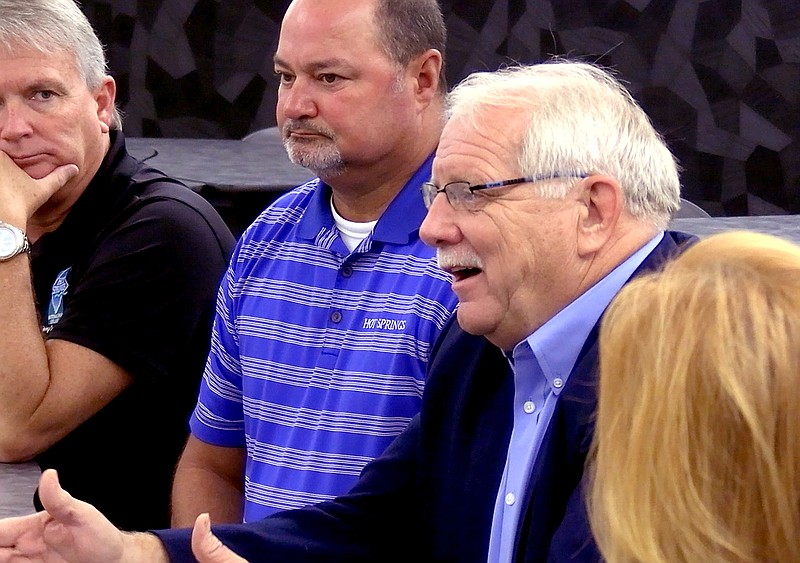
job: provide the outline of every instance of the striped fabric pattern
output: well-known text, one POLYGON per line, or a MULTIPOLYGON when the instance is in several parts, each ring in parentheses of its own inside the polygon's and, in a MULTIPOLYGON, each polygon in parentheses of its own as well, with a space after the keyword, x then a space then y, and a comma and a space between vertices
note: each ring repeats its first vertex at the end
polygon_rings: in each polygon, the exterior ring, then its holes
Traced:
POLYGON ((433 251, 421 242, 417 232, 424 213, 418 186, 430 176, 429 160, 388 208, 369 237, 350 253, 339 237, 329 207, 330 189, 317 179, 285 195, 263 213, 243 235, 221 285, 211 349, 191 427, 195 437, 212 444, 247 448, 245 491, 245 520, 252 521, 278 511, 328 499, 349 489, 366 463, 381 453, 419 410, 429 352, 456 303, 448 276, 437 267, 433 251))

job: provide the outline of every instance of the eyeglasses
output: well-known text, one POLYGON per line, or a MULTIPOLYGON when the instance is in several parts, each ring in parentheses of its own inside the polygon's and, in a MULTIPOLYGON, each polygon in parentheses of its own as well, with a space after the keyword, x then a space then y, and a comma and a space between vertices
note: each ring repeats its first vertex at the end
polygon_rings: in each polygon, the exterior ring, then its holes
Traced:
POLYGON ((468 182, 462 181, 450 182, 441 188, 430 182, 425 182, 420 186, 425 207, 429 210, 437 194, 444 193, 450 205, 457 209, 476 209, 478 202, 478 198, 474 193, 481 190, 525 183, 534 183, 552 179, 575 178, 586 178, 590 174, 575 172, 557 172, 533 176, 527 176, 508 180, 488 182, 484 184, 472 185, 468 182))

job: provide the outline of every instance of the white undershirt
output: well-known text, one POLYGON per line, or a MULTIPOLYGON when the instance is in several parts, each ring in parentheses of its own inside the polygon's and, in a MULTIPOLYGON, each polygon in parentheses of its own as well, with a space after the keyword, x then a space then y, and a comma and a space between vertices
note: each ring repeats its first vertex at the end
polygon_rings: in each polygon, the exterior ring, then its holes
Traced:
POLYGON ((333 203, 332 197, 330 203, 335 224, 344 243, 351 252, 371 233, 378 220, 367 222, 356 222, 350 221, 344 218, 337 212, 333 203))

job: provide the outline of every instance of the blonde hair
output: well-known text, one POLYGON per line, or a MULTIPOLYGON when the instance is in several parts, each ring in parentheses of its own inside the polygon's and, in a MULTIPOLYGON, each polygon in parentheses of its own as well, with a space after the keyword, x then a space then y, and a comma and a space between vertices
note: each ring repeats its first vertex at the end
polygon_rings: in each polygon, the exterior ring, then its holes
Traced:
POLYGON ((639 561, 648 563, 800 561, 800 276, 800 247, 780 239, 755 233, 737 232, 712 236, 696 244, 659 273, 636 279, 622 290, 605 315, 600 334, 600 382, 597 424, 590 465, 591 487, 588 497, 592 527, 603 556, 611 563, 639 561))

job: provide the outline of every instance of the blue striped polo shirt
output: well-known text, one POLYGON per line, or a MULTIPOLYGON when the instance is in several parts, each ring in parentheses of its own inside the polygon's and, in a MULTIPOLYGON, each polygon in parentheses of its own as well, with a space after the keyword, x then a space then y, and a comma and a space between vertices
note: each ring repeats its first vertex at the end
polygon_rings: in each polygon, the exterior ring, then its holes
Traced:
POLYGON ((420 240, 418 230, 425 213, 419 186, 431 176, 429 158, 391 203, 370 234, 350 253, 338 234, 330 208, 331 189, 318 178, 288 193, 266 209, 241 237, 220 288, 210 352, 191 424, 192 433, 200 440, 220 446, 247 447, 244 520, 253 521, 277 511, 319 502, 348 491, 366 463, 381 453, 419 410, 430 349, 456 304, 449 276, 438 268, 434 251, 420 240))

